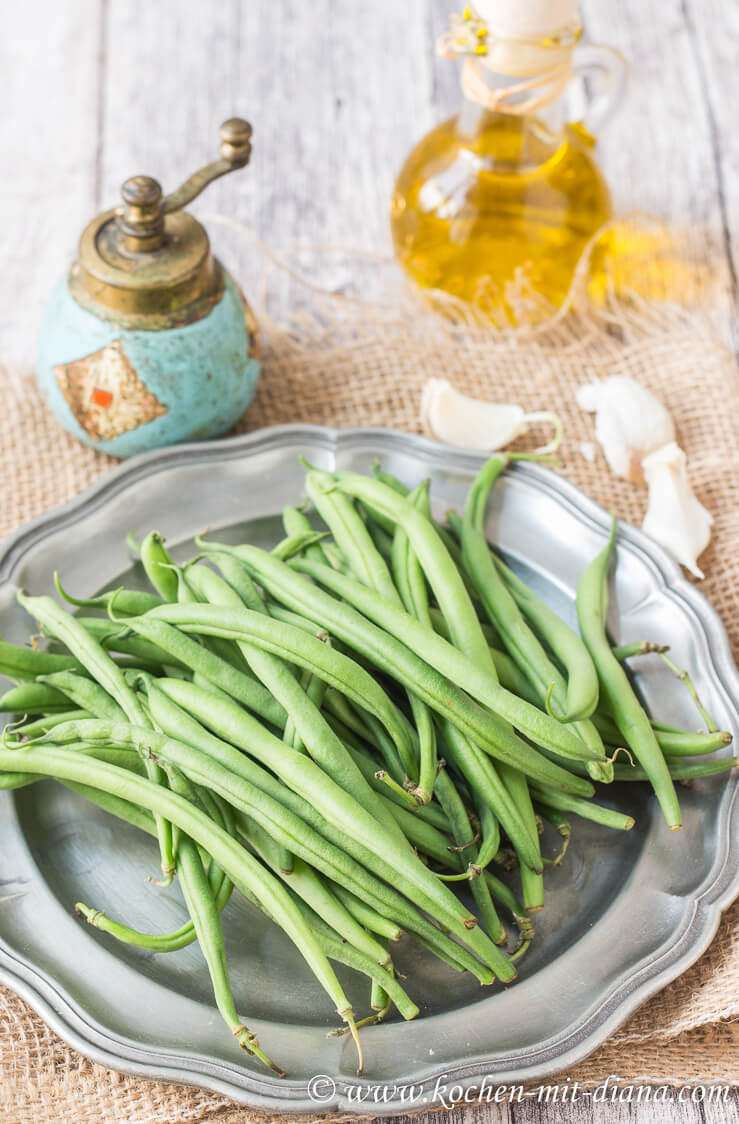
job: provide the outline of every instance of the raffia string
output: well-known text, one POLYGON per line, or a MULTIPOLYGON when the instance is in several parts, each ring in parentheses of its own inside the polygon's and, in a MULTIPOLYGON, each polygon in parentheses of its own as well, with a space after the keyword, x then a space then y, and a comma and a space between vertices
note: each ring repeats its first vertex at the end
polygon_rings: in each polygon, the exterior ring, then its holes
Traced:
MULTIPOLYGON (((736 653, 739 649, 739 445, 736 436, 739 396, 738 364, 706 319, 675 304, 626 295, 614 279, 598 308, 588 307, 581 283, 564 312, 539 325, 494 331, 480 313, 408 289, 377 255, 351 255, 324 254, 336 278, 335 261, 343 261, 341 292, 320 283, 321 263, 311 257, 310 282, 288 323, 270 311, 270 280, 283 267, 277 255, 266 261, 261 317, 265 367, 254 402, 234 432, 297 421, 338 426, 379 424, 419 433, 419 392, 428 377, 448 378, 463 393, 498 401, 517 401, 526 410, 553 409, 564 419, 563 470, 574 483, 625 520, 640 524, 647 492, 611 475, 600 453, 592 465, 579 454, 580 442, 592 440, 592 418, 577 408, 573 391, 583 383, 612 374, 632 376, 660 396, 674 416, 695 491, 716 518, 711 545, 701 559, 707 575, 701 587, 723 619, 736 653), (362 293, 344 287, 343 279, 362 277, 362 293)), ((225 1097, 195 1089, 119 1075, 94 1065, 64 1044, 10 989, 0 988, 0 1120, 5 1124, 216 1124, 267 1124, 264 1114, 237 1108, 225 1097)), ((568 1074, 591 1089, 611 1074, 624 1083, 739 1082, 739 903, 728 911, 710 948, 696 964, 643 1007, 606 1044, 568 1074)), ((0 535, 74 494, 115 464, 112 459, 81 445, 63 431, 43 405, 31 374, 0 374, 0 535)), ((709 269, 693 277, 692 305, 711 297, 709 269)), ((289 256, 291 273, 300 277, 300 253, 289 256)), ((229 229, 222 256, 227 260, 233 233, 229 229)))
POLYGON ((552 104, 563 96, 575 73, 569 58, 542 72, 505 86, 492 87, 486 79, 484 65, 477 59, 469 57, 464 60, 461 77, 461 86, 464 97, 490 111, 522 116, 533 113, 545 106, 552 104))

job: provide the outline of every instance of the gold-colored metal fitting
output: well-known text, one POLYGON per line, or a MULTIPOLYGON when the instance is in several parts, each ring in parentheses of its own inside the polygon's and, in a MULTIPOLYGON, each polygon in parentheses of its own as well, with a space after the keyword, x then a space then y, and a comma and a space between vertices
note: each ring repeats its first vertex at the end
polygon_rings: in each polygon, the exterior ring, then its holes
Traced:
POLYGON ((194 173, 174 192, 164 197, 160 184, 150 176, 136 175, 125 181, 121 190, 123 205, 97 216, 81 235, 78 258, 70 273, 70 290, 78 303, 100 317, 120 323, 122 327, 156 330, 192 322, 206 316, 223 293, 224 279, 222 267, 212 255, 207 232, 193 216, 183 210, 210 182, 249 163, 252 129, 244 119, 232 118, 220 127, 220 158, 194 173))

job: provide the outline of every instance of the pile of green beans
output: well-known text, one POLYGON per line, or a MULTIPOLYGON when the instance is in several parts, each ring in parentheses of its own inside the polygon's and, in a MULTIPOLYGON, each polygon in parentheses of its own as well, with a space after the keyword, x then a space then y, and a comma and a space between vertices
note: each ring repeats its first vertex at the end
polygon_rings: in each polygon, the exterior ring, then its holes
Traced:
POLYGON ((216 1006, 240 1046, 258 1063, 284 1075, 242 1020, 229 980, 222 919, 235 890, 288 934, 332 1003, 362 1062, 359 1027, 384 1020, 393 1009, 405 1020, 420 1014, 394 964, 394 945, 407 940, 443 961, 450 971, 470 972, 484 985, 514 981, 518 962, 534 939, 533 915, 546 907, 546 871, 565 862, 575 816, 616 831, 632 828, 627 786, 608 799, 612 780, 650 783, 670 830, 682 826, 676 784, 725 772, 737 763, 724 753, 732 738, 715 727, 688 676, 673 664, 664 645, 643 641, 614 648, 607 634, 608 578, 616 536, 615 519, 607 546, 580 576, 577 593, 578 634, 541 601, 495 552, 485 536, 488 495, 512 457, 497 456, 488 461, 471 487, 465 512, 434 520, 427 480, 413 490, 377 467, 374 476, 308 469, 305 488, 312 509, 284 508, 284 539, 271 551, 199 538, 194 559, 176 566, 158 532, 127 544, 139 557, 152 591, 118 589, 76 598, 55 581, 60 597, 17 595, 46 640, 22 647, 0 640, 0 674, 12 682, 0 700, 9 720, 0 747, 0 788, 20 788, 50 776, 158 841, 162 885, 176 880, 182 891, 183 923, 171 932, 147 934, 126 924, 124 901, 113 918, 91 903, 75 903, 80 917, 110 938, 160 956, 198 942, 211 979, 216 1006), (706 729, 694 734, 647 715, 626 670, 630 658, 659 658, 688 691, 706 729), (368 1013, 355 1014, 332 964, 348 966, 368 980, 368 1013))

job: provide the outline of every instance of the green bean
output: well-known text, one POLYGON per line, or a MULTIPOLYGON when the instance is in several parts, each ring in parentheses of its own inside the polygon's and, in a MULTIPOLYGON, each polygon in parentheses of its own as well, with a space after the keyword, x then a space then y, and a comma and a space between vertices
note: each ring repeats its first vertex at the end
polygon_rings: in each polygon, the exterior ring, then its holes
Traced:
POLYGON ((319 543, 328 537, 329 532, 321 531, 316 531, 311 528, 309 531, 302 531, 296 534, 289 535, 272 548, 271 553, 282 560, 287 560, 295 554, 300 553, 314 545, 319 543))
POLYGON ((591 717, 597 704, 599 692, 597 675, 593 662, 581 638, 522 581, 500 558, 490 551, 497 570, 501 574, 510 593, 521 610, 552 650, 567 672, 567 688, 566 711, 560 720, 572 722, 591 717))
MULTIPOLYGON (((313 701, 300 686, 289 667, 272 653, 262 651, 257 647, 239 640, 242 652, 256 674, 292 719, 308 753, 349 795, 367 803, 368 808, 386 828, 398 836, 394 824, 313 701)), ((210 604, 204 608, 219 608, 225 611, 232 609, 234 614, 247 612, 237 591, 209 568, 196 568, 201 592, 210 604)), ((367 674, 363 680, 385 721, 389 715, 397 730, 401 730, 400 717, 393 706, 372 678, 367 674)), ((294 633, 321 651, 331 651, 321 639, 298 632, 294 633)), ((275 628, 266 613, 252 615, 264 625, 275 628)), ((319 666, 307 669, 318 678, 326 681, 319 666)), ((196 572, 195 568, 191 574, 194 580, 196 572)))
POLYGON ((300 904, 301 911, 315 934, 317 941, 329 958, 352 968, 377 981, 392 998, 393 1002, 404 1019, 410 1020, 418 1016, 419 1010, 390 972, 364 953, 338 939, 318 914, 305 903, 300 904))
MULTIPOLYGON (((436 532, 458 570, 461 579, 472 603, 477 607, 481 607, 478 596, 464 571, 460 547, 449 530, 437 521, 432 519, 430 510, 425 513, 432 522, 436 532)), ((395 477, 382 470, 378 465, 374 465, 373 473, 377 480, 389 487, 400 496, 408 498, 412 490, 395 477)), ((392 531, 396 525, 389 519, 384 519, 384 525, 387 531, 392 531)), ((484 632, 487 627, 480 621, 484 632)), ((373 511, 373 515, 378 516, 379 512, 373 511)))
POLYGON ((371 513, 366 510, 362 511, 360 507, 360 515, 365 523, 368 532, 376 549, 388 565, 392 565, 392 550, 393 536, 371 517, 371 513))
POLYGON ((407 534, 441 610, 448 622, 454 645, 462 652, 473 658, 476 652, 486 646, 476 613, 458 571, 432 523, 413 504, 382 482, 352 472, 320 473, 314 470, 307 476, 313 487, 329 492, 337 489, 364 501, 372 510, 387 516, 394 525, 401 525, 407 534))
POLYGON ((54 573, 54 580, 56 589, 64 601, 76 607, 83 608, 99 608, 107 611, 112 599, 115 598, 116 608, 118 614, 122 616, 143 614, 161 603, 161 598, 153 594, 136 590, 129 590, 122 588, 111 590, 90 598, 78 598, 73 596, 65 590, 61 583, 58 573, 54 573))
POLYGON ((667 646, 657 644, 647 641, 642 641, 616 647, 612 649, 614 657, 621 662, 633 656, 655 653, 676 678, 680 680, 684 685, 709 732, 714 733, 718 732, 718 727, 706 709, 703 705, 691 678, 686 670, 679 668, 667 654, 667 646))
MULTIPOLYGON (((452 840, 458 847, 472 838, 472 828, 464 805, 447 772, 442 769, 437 780, 437 791, 439 800, 448 818, 452 831, 452 840)), ((505 943, 506 935, 495 910, 487 884, 480 878, 481 868, 476 864, 477 848, 473 847, 472 854, 467 866, 470 879, 470 888, 482 922, 491 939, 497 944, 505 943)), ((447 847, 446 864, 454 867, 464 866, 464 860, 459 852, 454 853, 447 847)))
POLYGON ((597 804, 592 801, 583 800, 555 790, 544 788, 540 788, 535 784, 531 786, 531 794, 539 804, 563 811, 569 811, 607 827, 623 830, 630 830, 634 824, 634 819, 630 816, 597 804))
MULTIPOLYGON (((292 562, 288 568, 297 569, 311 576, 323 586, 342 597, 364 616, 359 618, 366 636, 367 626, 370 622, 388 631, 378 634, 383 638, 385 650, 392 651, 391 639, 398 643, 397 637, 403 636, 404 644, 423 654, 423 661, 416 657, 417 663, 429 665, 448 681, 462 688, 478 702, 491 710, 498 719, 495 732, 498 739, 510 737, 508 723, 514 725, 539 745, 546 746, 564 757, 588 760, 595 759, 595 751, 584 745, 569 729, 539 710, 500 687, 491 674, 430 629, 417 622, 414 618, 351 579, 310 561, 301 559, 292 562)), ((517 738, 515 755, 523 771, 525 757, 531 758, 531 751, 517 738)), ((289 598, 287 579, 279 587, 275 576, 273 592, 279 588, 281 597, 289 598)), ((265 576, 266 567, 255 560, 253 568, 260 571, 260 580, 273 580, 273 575, 265 576)), ((335 619, 326 623, 330 630, 340 635, 335 619)), ((327 601, 322 599, 320 603, 322 615, 329 612, 327 601)), ((352 634, 347 620, 342 638, 352 634)), ((361 649, 354 633, 351 644, 361 649)), ((349 605, 342 606, 344 617, 348 616, 349 605)), ((313 598, 317 598, 318 591, 314 591, 313 598)))
MULTIPOLYGON (((377 765, 363 743, 353 736, 352 731, 347 730, 338 719, 332 718, 331 724, 367 781, 380 794, 382 799, 393 806, 390 813, 395 815, 395 809, 401 808, 408 813, 409 807, 406 792, 402 798, 376 779, 377 765)), ((448 824, 441 808, 436 804, 419 806, 413 801, 413 818, 428 823, 443 831, 448 830, 448 824)))
MULTIPOLYGON (((318 639, 300 630, 248 609, 209 604, 195 606, 185 605, 162 606, 144 619, 160 619, 176 625, 185 632, 220 635, 246 642, 309 670, 347 695, 360 706, 372 713, 383 723, 397 746, 408 744, 408 733, 395 706, 371 676, 352 660, 333 648, 329 648, 318 639)), ((276 566, 285 566, 278 560, 274 560, 276 566)), ((132 627, 136 627, 136 619, 131 620, 132 627)))
MULTIPOLYGON (((572 669, 578 676, 578 683, 567 684, 533 632, 493 561, 484 533, 484 514, 490 488, 508 461, 508 457, 496 456, 484 465, 469 491, 462 529, 462 550, 464 565, 482 601, 489 618, 502 638, 509 653, 535 686, 548 710, 550 694, 565 713, 557 718, 567 724, 578 718, 577 710, 593 711, 598 700, 598 684, 589 654, 580 641, 573 637, 570 650, 578 643, 584 654, 577 666, 572 669)), ((604 746, 594 726, 586 721, 577 721, 574 730, 591 752, 588 757, 593 763, 588 770, 594 779, 607 781, 612 778, 612 768, 605 760, 604 746)), ((548 621, 551 638, 563 645, 563 623, 560 629, 548 621)), ((536 614, 540 622, 549 620, 542 610, 536 614)))
MULTIPOLYGON (((201 779, 207 784, 209 761, 214 761, 233 772, 230 782, 226 779, 222 794, 233 804, 239 795, 239 808, 258 822, 289 851, 299 855, 333 881, 344 886, 381 915, 386 915, 422 940, 448 962, 453 956, 455 965, 470 970, 483 983, 491 983, 492 973, 464 949, 449 941, 397 891, 379 880, 345 852, 347 840, 344 830, 337 830, 308 802, 246 756, 208 732, 194 719, 184 712, 155 685, 149 692, 149 704, 154 720, 168 736, 154 735, 158 752, 165 743, 171 752, 182 751, 184 744, 195 750, 195 757, 186 751, 172 760, 193 777, 199 767, 201 779), (203 763, 202 754, 210 759, 203 763)), ((76 738, 81 728, 87 737, 109 738, 111 725, 86 723, 83 728, 71 723, 66 731, 57 729, 55 738, 76 738)), ((132 745, 136 740, 129 730, 119 730, 132 745)))
POLYGON ((374 1017, 367 1018, 364 1022, 370 1023, 376 1023, 382 1021, 386 1016, 392 1005, 392 1001, 385 990, 381 983, 375 980, 371 980, 370 1009, 376 1013, 374 1017))
POLYGON ((487 802, 478 795, 479 802, 478 809, 481 831, 481 840, 478 851, 477 862, 484 870, 492 861, 500 846, 500 826, 498 820, 487 802))
MULTIPOLYGON (((58 748, 37 743, 29 748, 7 749, 0 747, 0 770, 12 772, 35 772, 89 785, 144 807, 172 823, 206 850, 242 892, 253 893, 286 932, 306 960, 314 974, 334 1003, 341 1018, 349 1024, 354 1023, 351 1007, 334 973, 299 911, 281 883, 223 830, 186 800, 162 786, 111 765, 58 748)), ((142 736, 147 739, 151 732, 144 730, 142 736)))
POLYGON ((335 895, 362 926, 367 929, 390 941, 398 941, 402 935, 401 929, 395 924, 358 898, 346 888, 334 883, 330 884, 335 895))
POLYGON ((517 849, 523 903, 528 913, 538 912, 543 906, 543 897, 544 891, 542 871, 543 865, 536 823, 536 819, 526 778, 517 770, 506 767, 501 772, 501 778, 522 818, 529 829, 529 834, 536 833, 536 862, 533 867, 525 861, 525 856, 517 849))
POLYGON ((372 542, 365 526, 348 497, 334 490, 327 492, 318 483, 320 477, 311 471, 306 478, 306 492, 331 532, 338 548, 347 560, 351 570, 357 579, 390 600, 396 600, 398 595, 386 564, 372 542))
MULTIPOLYGON (((593 789, 562 769, 547 762, 520 738, 509 736, 506 723, 478 706, 459 687, 477 696, 482 694, 485 705, 495 706, 503 701, 502 709, 509 709, 508 702, 518 710, 526 705, 491 682, 488 676, 441 638, 360 584, 325 567, 302 560, 284 564, 255 548, 243 546, 232 549, 271 591, 298 612, 307 601, 312 602, 331 632, 422 697, 428 704, 478 741, 484 749, 547 781, 584 795, 591 795, 593 789), (350 606, 341 603, 294 572, 295 565, 320 576, 322 584, 341 582, 340 595, 347 593, 375 616, 392 620, 396 627, 395 635, 384 631, 350 606), (424 654, 424 661, 395 637, 399 634, 424 654)), ((574 741, 575 755, 582 755, 582 743, 558 723, 530 706, 524 712, 518 712, 518 724, 522 729, 535 727, 542 742, 552 725, 559 742, 569 748, 574 741)))
MULTIPOLYGON (((707 761, 689 762, 678 760, 669 760, 668 765, 670 775, 673 780, 687 781, 696 778, 715 775, 729 771, 739 764, 739 758, 726 757, 707 761)), ((621 764, 615 766, 615 779, 619 781, 641 781, 649 779, 645 769, 638 765, 621 764)))
POLYGON ((391 884, 403 883, 421 906, 440 919, 459 937, 464 940, 502 979, 509 978, 507 964, 492 944, 474 929, 475 922, 459 902, 419 861, 399 832, 391 833, 356 800, 334 782, 309 759, 281 743, 235 705, 224 702, 213 708, 204 692, 192 684, 176 681, 160 682, 160 687, 176 702, 217 734, 248 753, 259 756, 294 791, 306 796, 318 811, 337 828, 346 832, 345 849, 391 884), (359 842, 361 836, 368 840, 367 845, 359 842))
MULTIPOLYGON (((261 683, 242 672, 191 637, 165 621, 148 615, 140 618, 131 618, 131 627, 143 638, 177 660, 177 665, 196 671, 230 696, 274 726, 282 727, 287 719, 284 709, 261 683)), ((190 604, 190 608, 199 608, 200 602, 190 604)))
MULTIPOLYGON (((307 697, 320 712, 327 688, 326 683, 316 675, 303 670, 300 677, 300 685, 307 697)), ((284 740, 294 748, 298 750, 302 750, 306 747, 296 727, 293 719, 288 716, 284 732, 284 740)), ((323 642, 330 642, 327 636, 323 642)))
POLYGON ((22 682, 0 695, 0 712, 19 714, 28 714, 51 713, 55 710, 68 708, 70 702, 63 693, 53 687, 41 682, 22 682))
POLYGON ((445 743, 445 752, 457 770, 493 811, 524 861, 532 870, 541 869, 538 840, 533 831, 531 823, 526 820, 519 806, 512 801, 499 770, 506 767, 504 761, 496 768, 477 745, 448 721, 441 725, 445 743))
MULTIPOLYGON (((120 707, 131 722, 143 726, 148 726, 148 720, 134 691, 129 687, 124 675, 104 649, 79 620, 66 612, 50 597, 29 597, 20 590, 17 595, 18 602, 30 613, 57 639, 64 643, 73 655, 120 707)), ((171 826, 165 821, 155 816, 160 849, 161 866, 165 884, 171 883, 174 873, 174 861, 171 826)), ((163 784, 163 777, 154 762, 146 761, 147 775, 152 782, 163 784)))
POLYGON ((177 666, 182 666, 170 655, 144 639, 129 633, 127 620, 121 625, 114 625, 108 618, 96 617, 75 617, 79 624, 83 626, 86 632, 97 641, 107 651, 119 652, 135 659, 143 666, 171 664, 177 666))
MULTIPOLYGON (((121 942, 155 953, 169 953, 187 947, 197 939, 194 925, 191 919, 178 928, 167 933, 153 934, 142 932, 110 918, 97 909, 93 909, 81 902, 75 904, 76 911, 84 917, 94 927, 114 937, 121 942)), ((215 867, 211 885, 217 912, 222 912, 231 895, 233 886, 229 879, 219 871, 216 878, 215 867)), ((152 818, 149 830, 151 834, 156 834, 152 818)))
MULTIPOLYGON (((315 486, 316 477, 310 472, 305 483, 308 494, 332 533, 339 549, 358 579, 388 600, 402 607, 402 603, 389 569, 373 542, 364 524, 349 499, 338 492, 327 493, 319 486, 315 486)), ((406 773, 416 784, 411 790, 420 804, 427 804, 431 799, 436 773, 436 748, 434 728, 427 706, 411 690, 407 692, 418 735, 419 747, 418 760, 414 755, 400 756, 406 773), (423 777, 419 774, 422 767, 423 777)))
MULTIPOLYGON (((187 834, 180 832, 177 845, 177 860, 181 886, 186 904, 195 929, 199 945, 207 964, 218 1009, 240 1046, 282 1077, 286 1074, 261 1049, 255 1035, 249 1031, 238 1016, 228 975, 224 938, 214 896, 195 842, 187 834)), ((174 769, 166 768, 172 791, 185 799, 190 799, 191 792, 188 782, 174 769)))
MULTIPOLYGON (((391 564, 397 592, 392 599, 418 620, 430 627, 427 592, 424 575, 404 530, 399 525, 395 530, 391 553, 391 564)), ((433 792, 438 766, 438 755, 435 729, 429 708, 416 696, 409 694, 418 733, 419 747, 419 780, 416 793, 421 803, 428 803, 433 792)), ((410 502, 421 510, 428 504, 428 484, 420 486, 410 497, 410 502)), ((377 587, 378 594, 383 595, 383 591, 377 587)))
POLYGON ((305 902, 344 940, 382 966, 388 968, 391 962, 387 949, 364 929, 335 896, 317 873, 301 859, 296 859, 293 872, 280 871, 277 861, 278 853, 270 846, 271 840, 265 831, 254 821, 243 815, 238 818, 242 833, 262 860, 283 878, 297 896, 305 902))
POLYGON ((40 675, 49 674, 57 671, 80 667, 74 657, 40 650, 30 647, 16 645, 0 640, 0 674, 15 680, 31 680, 40 675))
POLYGON ((657 739, 646 714, 635 695, 624 670, 612 653, 605 631, 608 601, 607 574, 616 534, 616 520, 613 516, 610 535, 606 547, 586 569, 578 585, 576 602, 580 631, 597 669, 602 696, 626 742, 648 774, 670 830, 679 830, 682 825, 680 810, 674 786, 657 739))
POLYGON ((126 716, 123 710, 105 690, 94 681, 73 671, 60 671, 40 678, 40 681, 60 691, 80 709, 87 711, 96 717, 108 719, 112 721, 124 721, 126 716))
MULTIPOLYGON (((535 820, 525 775, 506 762, 501 762, 498 768, 499 776, 510 798, 510 809, 507 803, 486 801, 502 820, 519 856, 524 902, 529 913, 540 909, 543 902, 542 862, 535 820), (515 830, 511 833, 510 822, 512 810, 517 814, 515 830)), ((466 517, 462 535, 463 555, 467 564, 467 572, 484 603, 489 599, 489 590, 485 587, 486 567, 489 563, 486 543, 482 527, 482 511, 477 511, 472 518, 466 517), (481 564, 475 557, 476 553, 482 557, 481 564)), ((470 654, 481 669, 488 671, 494 681, 498 681, 496 667, 483 632, 483 644, 476 642, 470 654)), ((448 730, 447 741, 459 752, 454 736, 448 730)), ((453 622, 450 618, 449 625, 451 632, 453 622)), ((492 615, 493 624, 498 624, 492 615)))
POLYGON ((171 556, 164 546, 164 538, 157 531, 151 531, 141 543, 140 551, 141 561, 146 574, 150 582, 156 591, 165 601, 176 602, 178 590, 177 577, 173 570, 173 564, 171 556))
MULTIPOLYGON (((657 741, 665 757, 699 756, 712 753, 732 743, 732 735, 724 730, 713 733, 695 733, 674 728, 665 729, 653 721, 651 723, 657 741)), ((593 719, 605 741, 616 747, 622 739, 619 729, 609 716, 599 711, 594 714, 593 719)))

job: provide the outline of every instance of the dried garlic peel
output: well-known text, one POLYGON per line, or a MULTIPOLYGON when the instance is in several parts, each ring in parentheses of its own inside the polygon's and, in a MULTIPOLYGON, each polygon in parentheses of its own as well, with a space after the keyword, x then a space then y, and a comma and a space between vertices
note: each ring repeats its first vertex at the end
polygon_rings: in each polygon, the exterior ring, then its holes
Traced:
POLYGON ((704 576, 697 564, 697 558, 708 544, 713 517, 696 498, 687 477, 687 459, 683 450, 673 441, 643 459, 644 474, 649 488, 648 507, 642 526, 643 530, 668 550, 675 559, 699 578, 704 576))
POLYGON ((577 404, 584 410, 596 413, 595 436, 602 447, 609 466, 614 473, 636 483, 644 480, 642 465, 644 457, 675 439, 674 423, 668 411, 656 397, 634 380, 624 376, 611 376, 603 380, 584 385, 576 393, 577 404))
POLYGON ((554 451, 559 445, 562 433, 561 420, 552 412, 536 412, 528 414, 518 405, 492 403, 472 398, 458 392, 446 379, 429 379, 424 386, 421 399, 421 419, 426 430, 439 441, 462 448, 482 452, 493 452, 506 446, 531 424, 546 422, 555 427, 554 439, 535 451, 540 454, 554 451))

